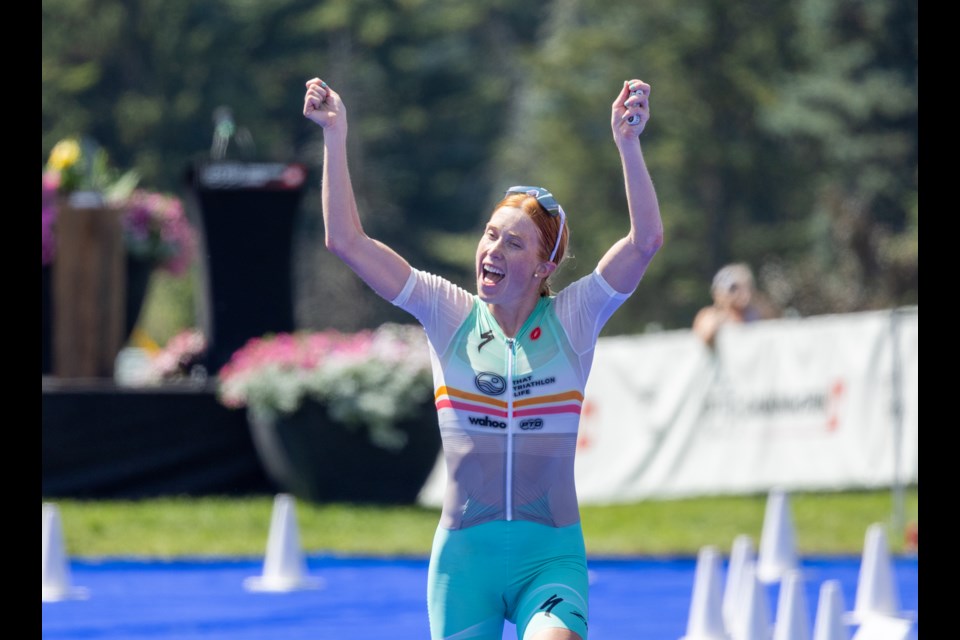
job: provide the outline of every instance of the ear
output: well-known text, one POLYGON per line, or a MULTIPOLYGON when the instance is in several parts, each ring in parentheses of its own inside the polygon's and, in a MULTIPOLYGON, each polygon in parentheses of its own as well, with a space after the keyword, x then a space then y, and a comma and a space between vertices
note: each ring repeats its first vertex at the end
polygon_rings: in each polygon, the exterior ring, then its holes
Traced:
POLYGON ((546 279, 556 270, 557 266, 554 262, 540 262, 537 267, 534 273, 534 277, 542 279, 546 279))

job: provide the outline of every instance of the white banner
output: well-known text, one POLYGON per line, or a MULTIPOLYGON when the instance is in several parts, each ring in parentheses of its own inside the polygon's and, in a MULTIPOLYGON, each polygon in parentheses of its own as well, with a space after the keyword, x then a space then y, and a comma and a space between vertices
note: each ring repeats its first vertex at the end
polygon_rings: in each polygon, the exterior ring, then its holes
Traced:
MULTIPOLYGON (((840 490, 883 488, 918 482, 918 308, 901 310, 774 320, 723 328, 714 353, 687 330, 600 339, 581 420, 576 475, 581 504, 604 504, 659 498, 766 492, 775 487, 787 490, 840 490)), ((421 493, 421 503, 439 506, 445 477, 442 458, 421 493)))

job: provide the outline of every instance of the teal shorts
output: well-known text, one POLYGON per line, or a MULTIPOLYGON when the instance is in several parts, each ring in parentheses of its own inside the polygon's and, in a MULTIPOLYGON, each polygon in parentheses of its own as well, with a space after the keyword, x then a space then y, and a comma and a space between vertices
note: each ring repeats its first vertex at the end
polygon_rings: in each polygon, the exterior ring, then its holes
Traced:
POLYGON ((427 598, 432 639, 476 639, 501 640, 505 619, 515 624, 518 638, 522 640, 543 628, 556 627, 573 630, 586 640, 588 611, 588 576, 583 536, 580 524, 557 528, 525 521, 494 521, 459 530, 436 529, 428 573, 427 598))

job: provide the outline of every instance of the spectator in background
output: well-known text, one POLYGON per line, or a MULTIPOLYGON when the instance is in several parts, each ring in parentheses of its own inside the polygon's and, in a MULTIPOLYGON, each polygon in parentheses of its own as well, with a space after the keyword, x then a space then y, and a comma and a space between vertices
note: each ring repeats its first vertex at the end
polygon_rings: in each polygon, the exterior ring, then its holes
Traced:
POLYGON ((709 347, 714 348, 717 333, 725 323, 734 323, 741 324, 774 317, 778 315, 768 306, 761 303, 757 298, 753 273, 746 263, 732 263, 721 268, 714 276, 711 287, 712 304, 701 309, 694 318, 692 330, 709 347))

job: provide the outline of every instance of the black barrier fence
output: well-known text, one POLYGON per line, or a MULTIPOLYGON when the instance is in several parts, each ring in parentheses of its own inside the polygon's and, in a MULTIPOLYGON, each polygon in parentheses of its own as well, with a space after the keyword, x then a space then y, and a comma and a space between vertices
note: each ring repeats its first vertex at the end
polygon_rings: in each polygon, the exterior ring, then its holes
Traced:
POLYGON ((42 423, 41 446, 43 496, 92 499, 134 499, 176 495, 225 495, 270 494, 279 489, 265 474, 250 435, 245 411, 225 408, 217 399, 213 387, 191 384, 138 388, 117 387, 111 380, 65 380, 44 377, 42 381, 42 423))

